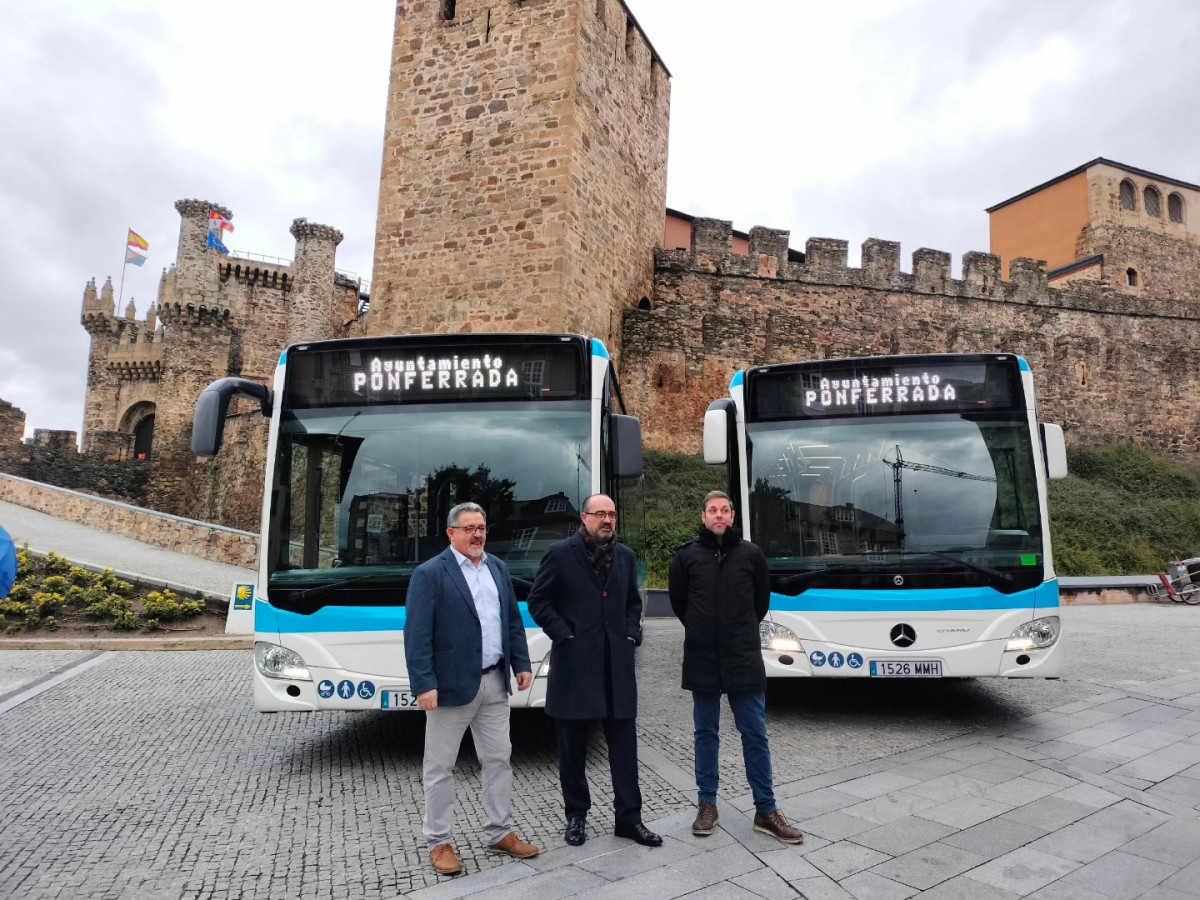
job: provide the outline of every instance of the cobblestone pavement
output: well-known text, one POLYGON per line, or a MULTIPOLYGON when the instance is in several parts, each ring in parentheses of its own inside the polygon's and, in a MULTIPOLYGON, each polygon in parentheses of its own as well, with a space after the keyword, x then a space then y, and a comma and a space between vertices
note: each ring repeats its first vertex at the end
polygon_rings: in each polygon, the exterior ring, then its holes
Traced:
POLYGON ((1200 609, 1145 605, 1068 610, 1068 676, 1061 681, 793 682, 771 689, 768 712, 780 805, 810 836, 803 847, 787 848, 751 830, 737 735, 723 715, 721 829, 709 839, 693 839, 690 700, 678 687, 681 631, 674 623, 651 621, 639 659, 644 817, 669 838, 665 847, 649 851, 613 837, 603 738, 593 738, 593 811, 584 848, 564 846, 553 732, 540 712, 516 713, 513 720, 516 822, 544 853, 525 863, 485 855, 478 836, 480 776, 468 745, 460 759, 457 843, 468 874, 450 880, 432 875, 420 840, 422 719, 416 714, 257 714, 249 708, 246 651, 78 654, 0 651, 0 897, 351 898, 562 897, 733 897, 1156 898, 1200 897, 1200 673, 1200 609))

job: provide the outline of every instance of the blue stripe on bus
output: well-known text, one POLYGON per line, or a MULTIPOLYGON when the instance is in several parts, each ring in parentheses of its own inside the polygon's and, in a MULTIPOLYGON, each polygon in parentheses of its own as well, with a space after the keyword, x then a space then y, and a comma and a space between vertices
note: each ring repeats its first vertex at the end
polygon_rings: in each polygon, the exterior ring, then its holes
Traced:
POLYGON ((775 593, 771 593, 770 610, 782 612, 840 612, 921 611, 1037 609, 1055 608, 1059 606, 1058 581, 1054 580, 1033 589, 1008 595, 1000 593, 989 587, 946 590, 848 591, 813 589, 795 597, 775 593))
POLYGON ((1031 372, 1030 367, 1027 362, 1023 357, 1018 357, 1019 370, 1023 372, 1031 372))
POLYGON ((603 343, 598 339, 592 339, 592 355, 598 357, 609 359, 610 355, 603 343))
MULTIPOLYGON (((255 628, 256 632, 303 633, 331 633, 397 631, 404 629, 406 616, 405 607, 349 607, 327 606, 310 615, 304 615, 279 609, 260 599, 255 602, 255 628)), ((527 604, 523 602, 519 604, 523 624, 527 628, 536 628, 536 624, 528 613, 527 604)))
POLYGON ((281 354, 279 361, 278 366, 282 366, 286 363, 287 357, 287 350, 285 349, 281 354))
POLYGON ((744 371, 738 371, 732 377, 729 388, 731 391, 735 388, 742 385, 744 381, 744 371))

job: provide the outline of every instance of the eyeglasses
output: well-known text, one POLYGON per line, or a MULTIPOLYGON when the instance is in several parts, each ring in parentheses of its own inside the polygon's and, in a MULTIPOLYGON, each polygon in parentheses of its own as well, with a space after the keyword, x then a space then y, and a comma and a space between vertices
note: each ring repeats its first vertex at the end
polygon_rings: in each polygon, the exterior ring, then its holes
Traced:
POLYGON ((582 514, 585 515, 604 520, 615 520, 617 516, 616 510, 612 511, 586 512, 582 514))
POLYGON ((487 530, 487 525, 468 525, 466 526, 449 526, 450 528, 464 531, 468 536, 476 534, 486 534, 487 530))

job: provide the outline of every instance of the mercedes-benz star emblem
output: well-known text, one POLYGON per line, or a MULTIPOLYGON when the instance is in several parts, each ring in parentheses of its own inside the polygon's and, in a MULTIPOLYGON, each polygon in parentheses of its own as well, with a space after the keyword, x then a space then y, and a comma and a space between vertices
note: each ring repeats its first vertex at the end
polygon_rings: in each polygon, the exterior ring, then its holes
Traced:
POLYGON ((899 647, 904 648, 908 647, 915 643, 916 637, 915 630, 908 624, 901 623, 893 627, 890 632, 890 638, 893 644, 899 647))

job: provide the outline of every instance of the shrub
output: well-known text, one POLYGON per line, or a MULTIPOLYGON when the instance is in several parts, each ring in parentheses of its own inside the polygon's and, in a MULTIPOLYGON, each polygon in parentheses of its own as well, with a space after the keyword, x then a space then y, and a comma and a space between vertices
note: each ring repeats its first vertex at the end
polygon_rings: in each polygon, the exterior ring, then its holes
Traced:
POLYGON ((149 593, 144 602, 143 614, 149 619, 168 621, 199 615, 205 609, 200 601, 189 601, 179 602, 176 595, 170 590, 149 593))
POLYGON ((43 564, 46 570, 52 574, 65 575, 71 571, 72 567, 69 561, 54 551, 50 551, 45 558, 43 564))

